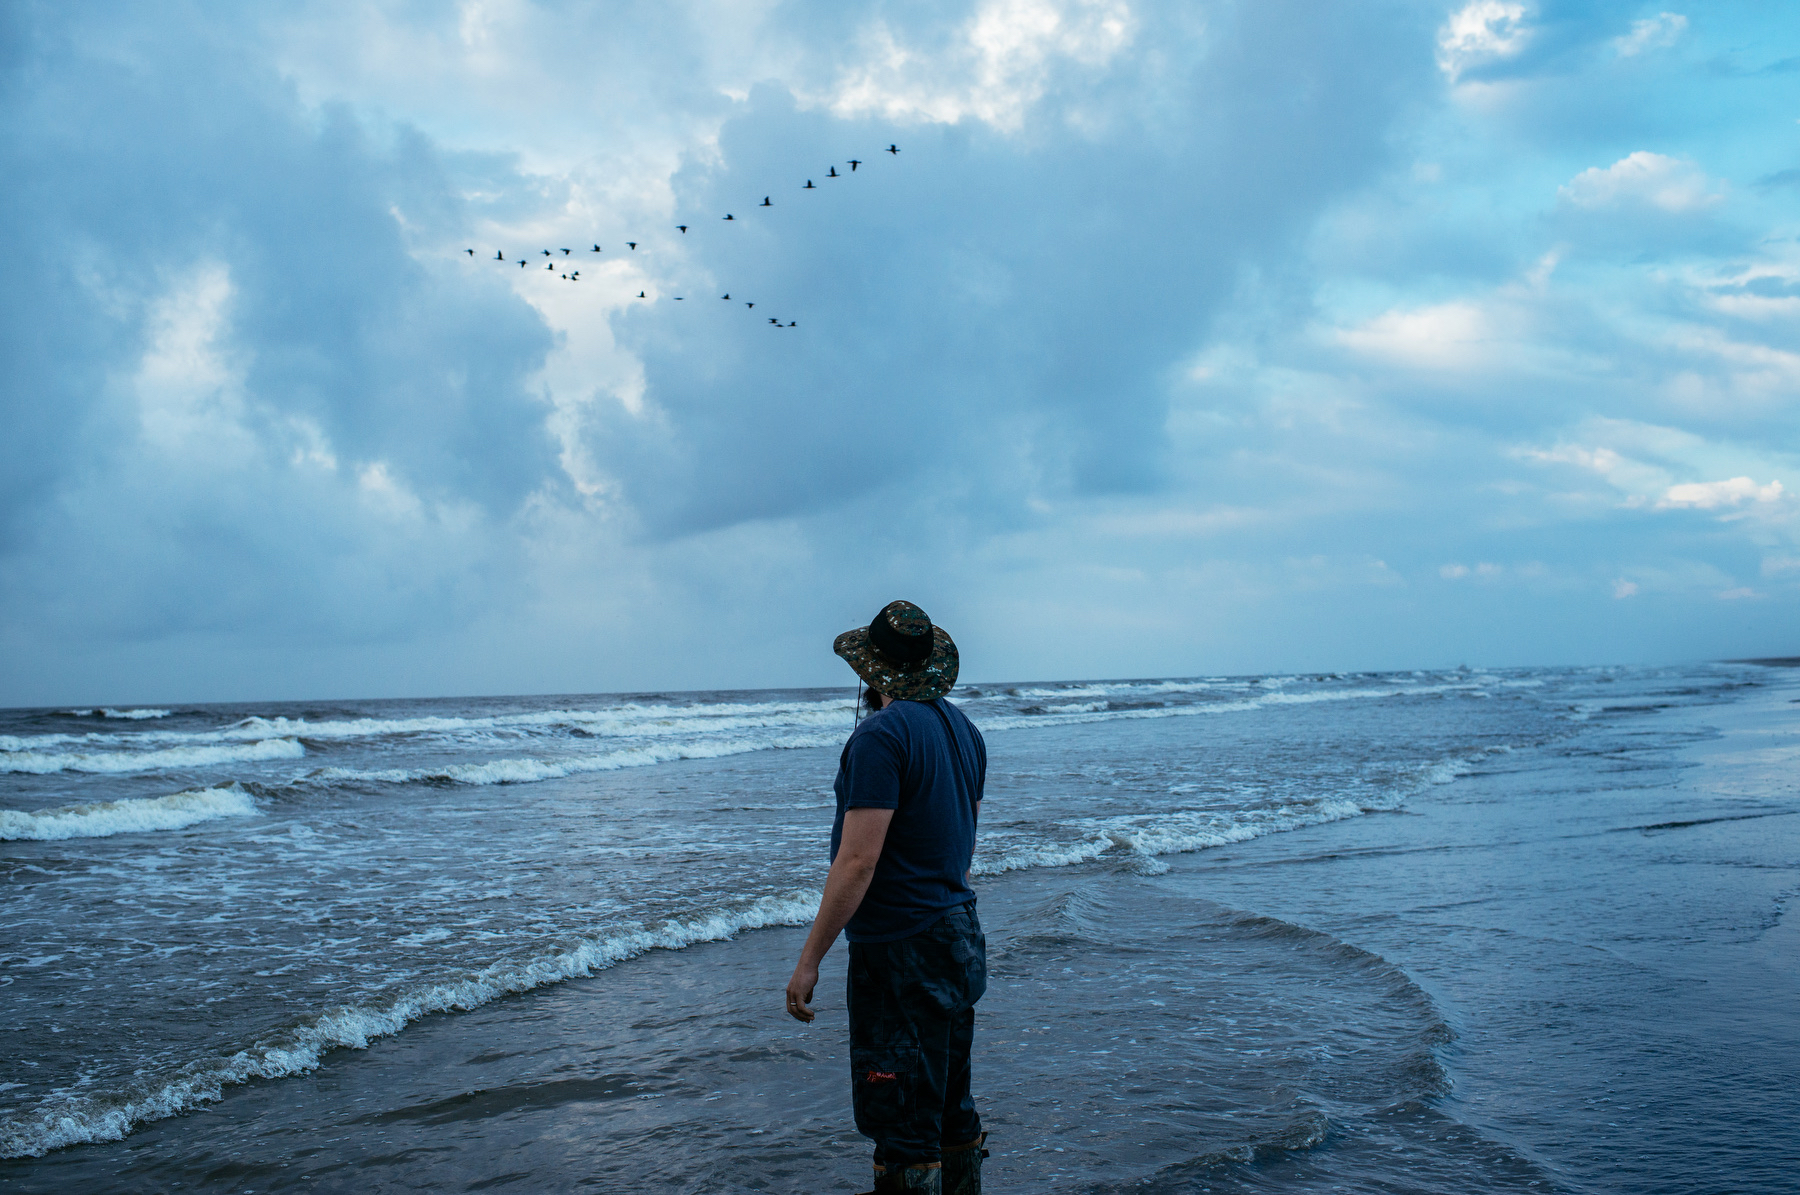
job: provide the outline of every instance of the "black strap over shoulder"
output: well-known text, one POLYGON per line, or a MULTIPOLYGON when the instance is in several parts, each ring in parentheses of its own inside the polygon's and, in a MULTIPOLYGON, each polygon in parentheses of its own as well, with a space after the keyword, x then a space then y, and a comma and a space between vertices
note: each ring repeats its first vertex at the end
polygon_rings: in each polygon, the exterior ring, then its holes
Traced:
POLYGON ((955 754, 959 768, 963 773, 970 793, 975 801, 979 802, 981 798, 979 784, 961 750, 959 740, 949 719, 937 698, 925 703, 936 712, 946 731, 951 749, 955 754))

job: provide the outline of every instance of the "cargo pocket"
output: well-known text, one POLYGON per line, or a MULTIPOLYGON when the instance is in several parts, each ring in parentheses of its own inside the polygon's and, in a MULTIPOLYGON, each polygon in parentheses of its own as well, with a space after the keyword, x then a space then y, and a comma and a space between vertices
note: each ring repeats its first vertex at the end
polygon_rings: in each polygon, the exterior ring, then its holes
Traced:
POLYGON ((853 1110, 857 1130, 866 1136, 880 1137, 891 1133, 906 1123, 914 1111, 918 1075, 919 1053, 917 1047, 872 1047, 852 1050, 853 1110))

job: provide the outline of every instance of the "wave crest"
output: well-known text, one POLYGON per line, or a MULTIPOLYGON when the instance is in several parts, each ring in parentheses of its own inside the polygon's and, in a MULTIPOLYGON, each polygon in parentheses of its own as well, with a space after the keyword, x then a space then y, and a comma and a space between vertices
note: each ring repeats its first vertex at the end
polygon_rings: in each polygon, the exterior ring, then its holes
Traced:
POLYGON ((93 717, 109 719, 136 720, 160 719, 171 716, 173 710, 156 708, 136 708, 123 710, 107 707, 101 708, 75 709, 64 711, 66 715, 76 717, 93 717))
POLYGON ((219 764, 301 758, 307 752, 295 738, 262 739, 240 745, 182 746, 137 752, 52 752, 26 749, 0 750, 0 773, 49 774, 63 772, 114 774, 212 766, 219 764))
POLYGON ((314 1070, 327 1052, 340 1047, 362 1048, 431 1013, 470 1010, 505 995, 592 974, 655 949, 681 949, 701 942, 722 940, 749 929, 808 923, 818 908, 819 892, 797 890, 746 901, 736 906, 579 941, 566 952, 521 963, 500 963, 458 979, 403 991, 385 1005, 340 1006, 233 1055, 189 1063, 174 1074, 125 1098, 53 1097, 26 1116, 0 1122, 0 1158, 35 1157, 72 1145, 120 1139, 139 1123, 171 1116, 222 1098, 223 1087, 259 1078, 281 1078, 314 1070))
POLYGON ((186 791, 160 797, 128 799, 34 811, 0 810, 0 841, 17 840, 42 841, 113 836, 117 834, 176 829, 219 818, 252 816, 259 812, 250 794, 236 784, 228 787, 186 791))

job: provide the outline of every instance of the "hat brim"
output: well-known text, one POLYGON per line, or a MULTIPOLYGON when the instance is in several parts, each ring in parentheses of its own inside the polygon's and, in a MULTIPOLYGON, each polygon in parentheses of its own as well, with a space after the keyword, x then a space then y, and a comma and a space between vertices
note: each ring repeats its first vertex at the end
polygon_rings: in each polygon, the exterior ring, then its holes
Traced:
POLYGON ((873 649, 866 626, 841 633, 833 643, 833 652, 848 663, 863 681, 890 699, 928 701, 942 697, 954 687, 959 672, 959 654, 953 641, 943 629, 933 626, 933 653, 921 664, 910 669, 897 668, 873 649))

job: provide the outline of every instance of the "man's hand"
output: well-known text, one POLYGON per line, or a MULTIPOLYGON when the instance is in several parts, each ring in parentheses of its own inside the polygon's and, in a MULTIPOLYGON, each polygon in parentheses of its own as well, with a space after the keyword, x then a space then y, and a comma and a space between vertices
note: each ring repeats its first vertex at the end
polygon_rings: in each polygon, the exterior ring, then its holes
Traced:
POLYGON ((872 879, 884 845, 894 810, 858 807, 846 811, 838 854, 828 873, 820 907, 786 992, 786 1011, 797 1020, 810 1023, 816 1014, 808 1007, 817 983, 819 964, 862 901, 872 879))
POLYGON ((797 966, 787 986, 786 995, 786 1008, 789 1015, 804 1023, 811 1023, 816 1016, 809 1006, 818 980, 818 967, 802 960, 797 966))

